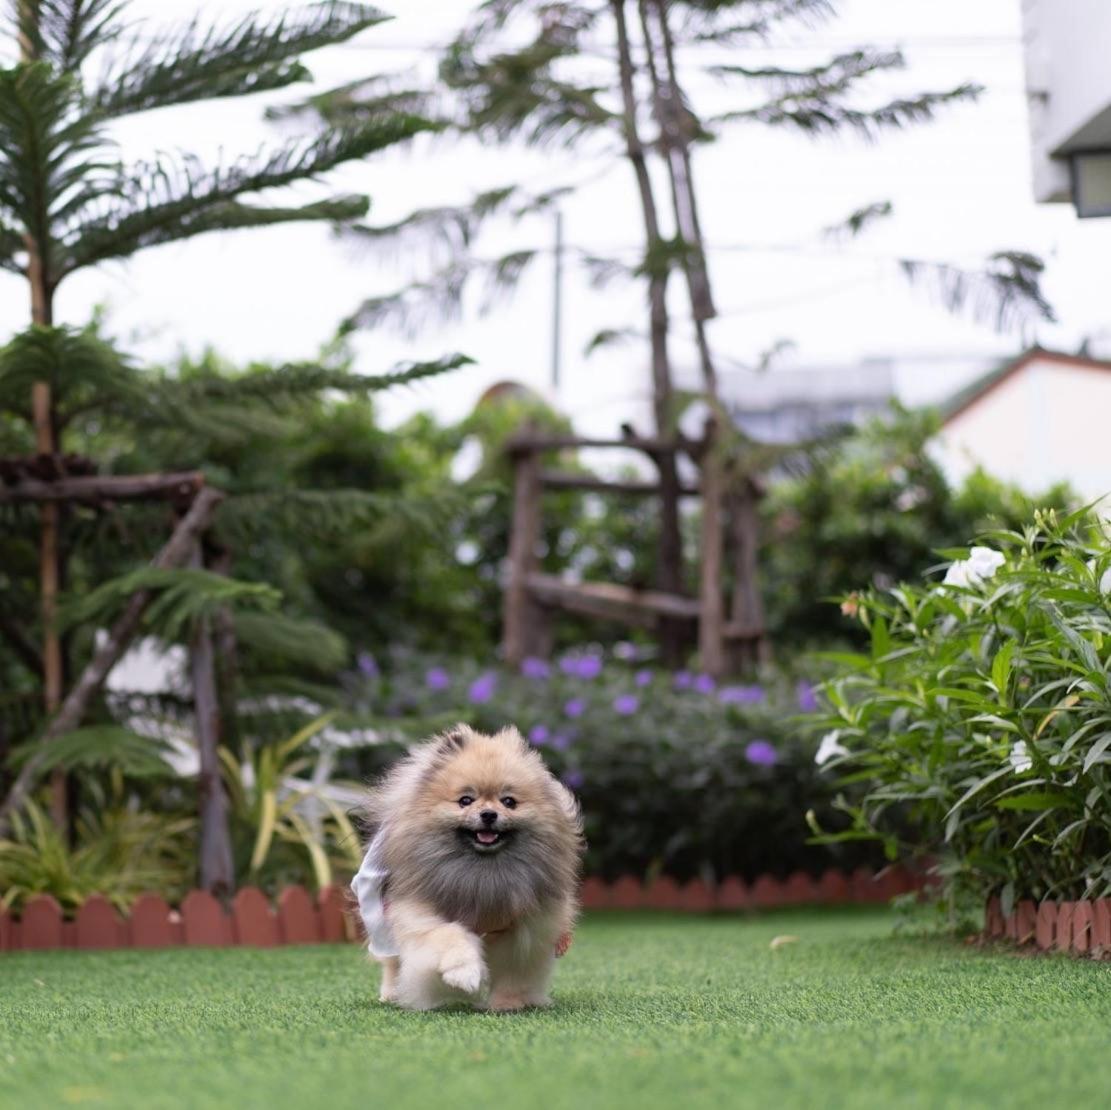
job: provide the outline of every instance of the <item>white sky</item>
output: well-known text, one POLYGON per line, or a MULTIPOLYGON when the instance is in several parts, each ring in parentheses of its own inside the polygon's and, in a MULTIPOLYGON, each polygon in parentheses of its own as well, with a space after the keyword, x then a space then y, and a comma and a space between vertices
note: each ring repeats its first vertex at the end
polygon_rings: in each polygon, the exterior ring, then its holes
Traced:
MULTIPOLYGON (((1106 292, 1111 286, 1111 221, 1077 221, 1070 208, 1032 203, 1018 0, 844 0, 841 18, 811 31, 792 30, 788 51, 713 49, 714 61, 809 63, 860 44, 905 47, 909 69, 877 86, 876 97, 977 81, 989 90, 978 104, 947 109, 938 122, 867 145, 850 136, 815 141, 758 127, 737 128, 697 154, 696 173, 720 317, 711 327, 721 362, 751 363, 780 338, 797 344, 784 365, 806 367, 891 355, 915 358, 920 378, 903 384, 910 398, 942 395, 968 372, 968 357, 1002 356, 1033 340, 1071 350, 1087 335, 1110 337, 1106 292), (1050 265, 1045 287, 1061 323, 1005 336, 943 312, 925 293, 910 291, 889 259, 908 255, 971 266, 999 248, 1040 253, 1050 265), (891 199, 896 216, 837 251, 818 232, 871 201, 891 199)), ((421 269, 421 259, 357 257, 322 227, 298 226, 204 237, 147 251, 134 260, 78 275, 61 288, 58 320, 82 324, 95 304, 108 305, 113 328, 141 358, 162 359, 183 348, 195 352, 208 344, 235 360, 309 358, 365 295, 391 291, 421 269)), ((551 275, 546 258, 509 305, 407 338, 381 331, 357 339, 358 368, 377 372, 400 360, 465 350, 479 365, 383 400, 391 421, 424 406, 449 419, 465 414, 486 384, 510 377, 546 390, 551 348, 551 275)), ((600 152, 526 151, 421 143, 333 175, 331 192, 369 192, 377 221, 395 220, 415 205, 461 202, 482 189, 517 182, 536 188, 588 179, 610 163, 600 152)), ((647 384, 646 356, 637 343, 606 350, 586 362, 581 350, 600 327, 643 327, 641 292, 613 286, 599 293, 569 264, 564 307, 564 384, 557 399, 584 431, 611 432, 619 420, 642 414, 647 384)), ((464 0, 381 0, 397 18, 310 60, 319 87, 432 61, 429 47, 446 42, 472 5, 464 0)), ((297 88, 276 95, 148 113, 121 126, 116 134, 128 158, 173 148, 231 156, 261 147, 275 132, 261 117, 266 104, 297 98, 297 88)), ((597 254, 633 249, 639 241, 639 218, 629 168, 622 162, 564 208, 566 239, 597 254)), ((544 218, 491 234, 482 246, 488 255, 551 243, 551 223, 544 218)), ((25 291, 16 277, 0 277, 0 326, 6 334, 25 323, 25 291)), ((130 10, 155 22, 188 18, 197 8, 186 0, 135 0, 130 10)), ((696 106, 719 108, 738 102, 708 78, 690 80, 696 106)), ((271 4, 225 0, 206 9, 224 18, 271 4)), ((690 352, 680 344, 676 354, 681 373, 691 370, 690 352)), ((673 310, 682 311, 679 282, 673 310)))

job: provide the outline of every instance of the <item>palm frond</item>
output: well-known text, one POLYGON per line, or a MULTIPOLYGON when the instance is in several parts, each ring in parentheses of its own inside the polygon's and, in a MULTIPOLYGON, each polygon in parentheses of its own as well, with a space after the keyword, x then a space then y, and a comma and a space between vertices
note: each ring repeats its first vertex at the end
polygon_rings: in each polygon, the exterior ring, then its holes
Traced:
POLYGON ((334 391, 350 395, 365 395, 412 383, 462 367, 473 362, 469 357, 457 353, 440 359, 403 364, 385 373, 373 375, 355 373, 314 363, 289 364, 233 376, 215 374, 177 379, 164 379, 156 386, 161 402, 171 410, 214 402, 240 403, 265 402, 274 405, 293 399, 334 391))
POLYGON ((460 507, 465 498, 458 492, 448 491, 421 495, 381 493, 354 489, 330 489, 325 490, 295 489, 240 494, 223 502, 217 511, 216 524, 219 534, 237 545, 266 535, 283 534, 294 537, 310 533, 319 537, 346 535, 355 529, 386 520, 397 520, 432 534, 460 507))
POLYGON ((834 98, 785 96, 757 107, 724 113, 710 118, 709 123, 756 122, 771 126, 791 127, 803 133, 816 136, 832 134, 845 129, 855 131, 867 140, 875 140, 882 131, 933 121, 940 109, 956 103, 976 100, 983 91, 983 86, 967 83, 945 91, 923 93, 913 97, 899 98, 872 108, 857 108, 839 102, 834 98))
POLYGON ((123 30, 121 16, 127 0, 38 0, 34 4, 16 0, 14 17, 11 21, 17 31, 30 45, 33 56, 52 65, 56 71, 73 72, 79 69, 96 49, 115 40, 123 30))
POLYGON ((97 198, 112 190, 119 173, 117 163, 107 158, 96 123, 76 110, 81 91, 71 75, 57 75, 46 62, 37 62, 0 70, 0 215, 9 234, 19 229, 31 236, 45 262, 51 279, 56 280, 58 265, 53 255, 52 226, 60 209, 66 209, 75 196, 97 198))
POLYGON ((477 281, 482 287, 479 308, 483 314, 513 294, 530 266, 541 254, 535 250, 518 250, 491 260, 465 256, 442 268, 425 280, 417 281, 391 293, 366 299, 341 325, 341 334, 383 326, 393 327, 406 336, 414 336, 424 329, 458 319, 462 312, 465 294, 477 281))
POLYGON ((265 667, 269 665, 304 667, 319 673, 335 673, 343 668, 348 658, 346 641, 339 633, 317 621, 293 618, 284 614, 242 611, 233 615, 237 645, 265 667))
POLYGON ((102 119, 205 99, 243 95, 280 88, 308 78, 310 73, 297 57, 303 53, 344 41, 389 17, 370 5, 329 0, 271 17, 254 13, 227 27, 204 27, 197 18, 181 29, 159 35, 153 41, 138 35, 113 58, 88 96, 89 107, 102 119))
POLYGON ((855 210, 842 220, 823 229, 822 233, 825 237, 835 239, 855 238, 876 223, 891 216, 894 210, 890 200, 871 203, 855 210))
POLYGON ((117 199, 80 216, 66 238, 64 274, 112 257, 126 256, 143 247, 184 239, 205 232, 293 220, 353 218, 365 211, 365 203, 353 197, 294 208, 269 209, 241 203, 237 198, 313 178, 343 163, 356 160, 427 130, 431 125, 416 117, 397 117, 358 129, 332 132, 311 141, 296 140, 260 158, 245 158, 225 167, 207 170, 190 157, 173 163, 167 159, 143 166, 118 182, 117 199))
POLYGON ((34 325, 17 335, 0 349, 0 410, 29 418, 28 402, 33 382, 48 382, 58 407, 60 423, 66 423, 72 409, 85 406, 93 398, 102 406, 118 400, 141 405, 145 396, 144 384, 140 375, 125 357, 91 330, 34 325))
POLYGON ((1032 318, 1053 322, 1056 316, 1039 286, 1045 263, 1039 258, 1026 252, 1002 251, 989 256, 984 270, 968 270, 944 263, 907 259, 901 260, 900 267, 905 277, 914 284, 926 283, 932 293, 949 312, 968 311, 976 321, 989 323, 998 331, 1007 330, 1032 318))
POLYGON ((280 593, 269 585, 238 580, 198 568, 166 569, 147 566, 107 581, 82 598, 67 602, 60 613, 60 624, 65 627, 87 624, 101 626, 109 624, 131 597, 140 592, 149 592, 154 596, 144 615, 144 626, 148 632, 170 643, 185 641, 197 621, 220 610, 244 607, 274 609, 280 600, 280 593))
POLYGON ((63 734, 44 745, 37 740, 21 746, 13 755, 13 762, 17 765, 34 754, 37 758, 37 773, 43 775, 53 770, 116 769, 131 777, 171 777, 176 773, 167 758, 170 748, 164 741, 148 736, 142 736, 116 725, 92 725, 63 734))

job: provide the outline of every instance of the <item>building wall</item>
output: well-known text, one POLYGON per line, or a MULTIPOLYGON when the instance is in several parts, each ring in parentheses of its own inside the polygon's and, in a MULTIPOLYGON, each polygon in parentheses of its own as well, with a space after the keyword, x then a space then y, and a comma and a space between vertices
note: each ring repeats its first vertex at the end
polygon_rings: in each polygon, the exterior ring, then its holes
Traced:
POLYGON ((934 454, 951 480, 962 481, 978 464, 995 477, 1010 481, 1037 495, 1058 481, 1068 481, 1083 497, 1095 499, 1111 493, 1111 371, 1036 359, 989 392, 947 423, 935 441, 934 454))
POLYGON ((1111 129, 1111 0, 1023 0, 1024 42, 1032 150, 1035 199, 1041 202, 1071 200, 1067 163, 1052 157, 1078 133, 1105 113, 1103 126, 1111 129))

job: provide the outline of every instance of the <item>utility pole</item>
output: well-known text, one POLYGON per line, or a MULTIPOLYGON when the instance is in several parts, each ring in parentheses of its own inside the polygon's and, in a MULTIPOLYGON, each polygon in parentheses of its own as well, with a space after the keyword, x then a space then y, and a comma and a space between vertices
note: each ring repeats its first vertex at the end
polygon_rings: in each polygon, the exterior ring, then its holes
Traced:
POLYGON ((558 393, 561 377, 562 315, 563 259, 564 248, 562 212, 557 208, 555 212, 555 232, 554 255, 552 336, 551 363, 551 383, 553 391, 558 393))

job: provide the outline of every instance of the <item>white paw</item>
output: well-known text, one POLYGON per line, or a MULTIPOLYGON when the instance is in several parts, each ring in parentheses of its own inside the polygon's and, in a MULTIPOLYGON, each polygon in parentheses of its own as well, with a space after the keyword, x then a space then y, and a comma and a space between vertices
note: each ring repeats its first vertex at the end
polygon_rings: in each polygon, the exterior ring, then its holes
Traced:
POLYGON ((449 986, 469 994, 476 994, 481 990, 486 978, 486 970, 480 958, 472 958, 465 961, 442 969, 441 973, 443 981, 449 986))

